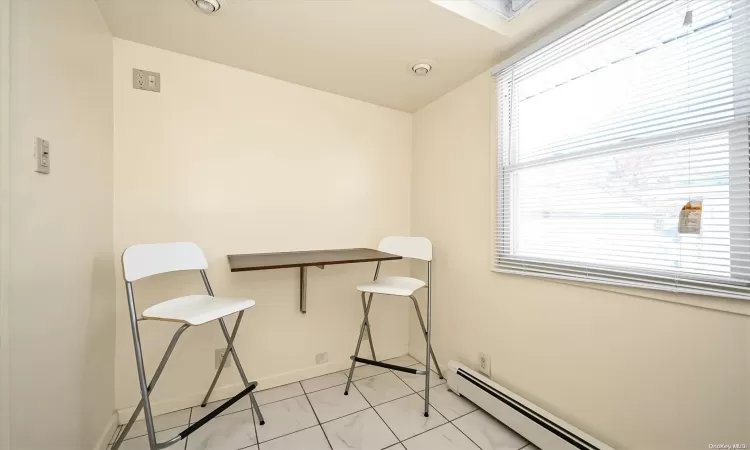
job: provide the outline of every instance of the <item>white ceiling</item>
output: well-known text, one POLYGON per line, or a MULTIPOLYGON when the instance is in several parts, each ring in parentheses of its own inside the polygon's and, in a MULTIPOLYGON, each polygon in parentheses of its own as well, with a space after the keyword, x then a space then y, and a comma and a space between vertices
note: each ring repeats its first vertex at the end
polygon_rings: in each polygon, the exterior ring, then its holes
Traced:
POLYGON ((472 4, 466 0, 221 0, 221 10, 213 15, 202 14, 189 0, 98 0, 99 7, 113 34, 117 37, 248 70, 279 79, 408 112, 418 109, 498 62, 513 49, 548 27, 573 14, 589 0, 539 0, 509 23, 489 16, 476 17, 476 11, 461 12, 472 4), (434 70, 425 78, 411 74, 410 66, 420 58, 434 61, 434 70))

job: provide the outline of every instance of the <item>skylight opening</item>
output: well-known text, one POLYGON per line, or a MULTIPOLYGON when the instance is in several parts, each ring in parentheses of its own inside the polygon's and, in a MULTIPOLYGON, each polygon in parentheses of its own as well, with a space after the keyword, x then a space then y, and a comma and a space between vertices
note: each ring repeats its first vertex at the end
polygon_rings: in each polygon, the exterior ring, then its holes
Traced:
POLYGON ((524 9, 536 1, 537 0, 471 0, 475 3, 509 20, 513 18, 517 15, 524 9))

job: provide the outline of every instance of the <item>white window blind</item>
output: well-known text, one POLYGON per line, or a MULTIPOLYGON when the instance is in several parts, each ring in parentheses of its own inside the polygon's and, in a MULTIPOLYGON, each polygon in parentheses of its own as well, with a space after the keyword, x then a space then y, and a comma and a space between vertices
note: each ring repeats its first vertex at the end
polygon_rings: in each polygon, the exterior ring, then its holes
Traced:
POLYGON ((495 270, 508 273, 750 299, 750 147, 748 143, 750 111, 750 0, 719 0, 663 1, 636 0, 626 2, 540 50, 496 72, 498 111, 498 218, 495 270), (703 202, 700 234, 681 234, 678 229, 679 210, 688 202, 703 202))

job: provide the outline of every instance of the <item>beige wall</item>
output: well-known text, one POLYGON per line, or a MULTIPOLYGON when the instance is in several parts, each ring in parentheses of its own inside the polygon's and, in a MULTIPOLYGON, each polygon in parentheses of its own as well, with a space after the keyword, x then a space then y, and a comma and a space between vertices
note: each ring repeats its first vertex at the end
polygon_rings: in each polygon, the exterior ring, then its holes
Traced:
POLYGON ((11 53, 10 232, 9 305, 10 320, 11 448, 15 450, 77 450, 93 448, 114 412, 114 319, 114 287, 112 239, 112 39, 93 0, 11 0, 11 53), (51 175, 35 174, 34 141, 36 135, 48 139, 51 146, 51 175))
MULTIPOLYGON (((410 232, 411 119, 410 115, 171 52, 115 39, 114 91, 115 127, 115 186, 114 247, 117 254, 133 243, 187 240, 197 242, 207 254, 215 294, 256 298, 257 306, 248 313, 238 336, 238 349, 250 378, 259 380, 262 388, 336 370, 347 366, 357 335, 362 312, 355 285, 372 277, 374 264, 332 266, 309 270, 307 315, 298 311, 298 270, 287 270, 230 274, 226 254, 310 249, 376 246, 380 236, 410 232), (161 72, 162 93, 135 91, 131 85, 131 68, 161 72), (329 364, 315 366, 316 353, 329 352, 329 364)), ((153 396, 156 413, 196 404, 205 392, 214 373, 214 349, 223 347, 223 338, 217 323, 186 331, 153 396)), ((116 402, 118 410, 135 405, 139 397, 124 288, 118 265, 117 309, 116 402)), ((384 301, 374 306, 373 332, 379 357, 405 354, 408 346, 408 317, 405 303, 384 301)), ((153 303, 188 292, 202 292, 198 274, 176 274, 134 285, 139 311, 153 303)), ((177 326, 163 323, 141 323, 147 369, 152 372, 177 326)), ((239 380, 234 367, 222 376, 215 399, 237 393, 239 380)))
MULTIPOLYGON (((674 450, 705 449, 712 443, 750 443, 750 317, 645 297, 621 293, 490 272, 492 217, 493 213, 492 168, 495 163, 492 137, 492 76, 483 74, 414 114, 412 232, 430 237, 435 245, 434 292, 434 345, 442 362, 454 359, 475 367, 480 350, 491 355, 493 379, 617 448, 674 450)), ((685 296, 670 296, 670 300, 685 302, 713 302, 713 306, 747 312, 746 306, 717 299, 696 299, 685 296)), ((423 342, 416 325, 411 326, 410 351, 415 355, 423 354, 423 342)))

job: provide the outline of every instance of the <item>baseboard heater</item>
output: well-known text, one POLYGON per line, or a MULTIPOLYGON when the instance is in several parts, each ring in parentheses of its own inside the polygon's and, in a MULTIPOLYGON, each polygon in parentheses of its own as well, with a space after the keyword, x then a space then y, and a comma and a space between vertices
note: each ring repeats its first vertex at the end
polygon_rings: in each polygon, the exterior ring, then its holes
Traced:
POLYGON ((462 364, 450 360, 446 376, 449 390, 468 399, 541 449, 546 450, 613 450, 611 447, 564 421, 462 364))

